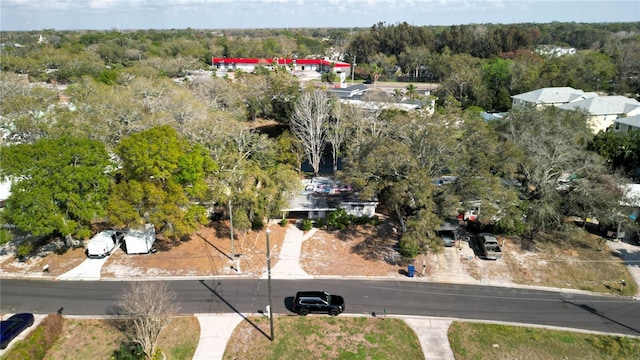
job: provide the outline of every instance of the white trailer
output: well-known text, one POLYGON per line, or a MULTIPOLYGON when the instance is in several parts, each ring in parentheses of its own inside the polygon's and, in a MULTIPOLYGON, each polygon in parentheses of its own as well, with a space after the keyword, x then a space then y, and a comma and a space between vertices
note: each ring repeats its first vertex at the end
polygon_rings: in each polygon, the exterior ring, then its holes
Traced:
POLYGON ((146 224, 143 229, 130 229, 125 233, 124 238, 125 248, 127 254, 146 254, 151 252, 154 243, 156 239, 154 224, 146 224))
POLYGON ((103 258, 110 255, 121 243, 123 237, 123 233, 119 231, 113 230, 106 230, 96 234, 89 242, 87 246, 87 254, 89 258, 103 258))

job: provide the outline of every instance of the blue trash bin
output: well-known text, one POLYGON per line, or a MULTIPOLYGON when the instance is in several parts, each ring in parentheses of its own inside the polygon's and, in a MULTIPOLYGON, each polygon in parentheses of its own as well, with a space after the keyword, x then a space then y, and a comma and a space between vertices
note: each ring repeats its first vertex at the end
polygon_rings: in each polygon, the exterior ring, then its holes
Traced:
POLYGON ((413 265, 408 265, 408 277, 414 277, 415 271, 415 266, 413 265))

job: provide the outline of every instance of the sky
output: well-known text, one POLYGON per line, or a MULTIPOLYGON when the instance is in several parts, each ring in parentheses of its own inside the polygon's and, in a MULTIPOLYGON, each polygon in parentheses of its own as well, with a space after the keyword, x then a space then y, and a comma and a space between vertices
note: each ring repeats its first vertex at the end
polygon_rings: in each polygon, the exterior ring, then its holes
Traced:
POLYGON ((455 25, 488 23, 501 24, 530 22, 534 23, 563 22, 640 22, 640 0, 468 0, 0 0, 0 31, 15 31, 53 29, 57 30, 168 29, 244 29, 267 28, 367 28, 380 22, 391 24, 406 22, 414 26, 433 25, 455 25))

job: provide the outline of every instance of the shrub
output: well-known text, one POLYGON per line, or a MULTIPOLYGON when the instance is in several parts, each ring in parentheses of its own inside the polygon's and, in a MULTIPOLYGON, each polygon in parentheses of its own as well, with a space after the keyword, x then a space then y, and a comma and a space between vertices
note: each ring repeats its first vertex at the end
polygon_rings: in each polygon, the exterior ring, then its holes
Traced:
POLYGON ((44 319, 43 319, 39 326, 35 329, 21 342, 16 344, 16 345, 5 358, 6 360, 19 359, 33 359, 38 360, 43 359, 47 353, 61 334, 63 326, 63 319, 61 315, 55 314, 50 314, 44 319))
POLYGON ((126 343, 122 343, 119 349, 115 350, 113 354, 113 360, 136 360, 145 359, 145 355, 141 345, 135 342, 130 342, 126 343))
POLYGON ((24 241, 23 243, 19 245, 16 251, 16 255, 21 258, 27 256, 31 254, 33 250, 33 245, 32 243, 28 241, 24 241))
POLYGON ((326 227, 327 223, 327 219, 325 218, 318 218, 315 223, 315 227, 321 229, 325 227, 326 227))
POLYGON ((340 230, 344 229, 351 224, 353 217, 348 214, 344 209, 339 208, 334 211, 328 214, 327 219, 327 224, 330 229, 340 230))
POLYGON ((313 227, 313 222, 311 219, 307 218, 305 219, 303 219, 301 226, 301 230, 306 231, 308 231, 312 229, 313 227))
POLYGON ((7 229, 3 229, 5 228, 1 229, 0 230, 0 245, 3 245, 7 243, 12 240, 13 240, 13 236, 12 232, 7 229))
POLYGON ((262 217, 258 216, 255 216, 251 224, 251 229, 257 231, 262 230, 264 227, 264 222, 262 217))
POLYGON ((280 220, 279 225, 283 227, 287 225, 288 221, 286 218, 284 218, 280 220))
POLYGON ((401 251, 402 255, 408 258, 414 258, 419 255, 422 249, 422 245, 420 240, 412 233, 405 233, 399 243, 400 253, 401 251))

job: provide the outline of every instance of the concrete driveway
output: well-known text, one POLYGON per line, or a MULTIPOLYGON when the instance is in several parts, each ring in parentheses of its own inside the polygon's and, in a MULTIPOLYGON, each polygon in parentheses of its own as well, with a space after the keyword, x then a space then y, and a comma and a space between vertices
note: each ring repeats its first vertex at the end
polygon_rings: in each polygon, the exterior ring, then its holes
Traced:
POLYGON ((101 274, 101 270, 102 266, 107 262, 108 257, 100 259, 92 259, 88 258, 82 263, 78 266, 71 270, 61 275, 56 278, 58 280, 73 280, 77 281, 80 280, 93 281, 100 280, 101 274))

